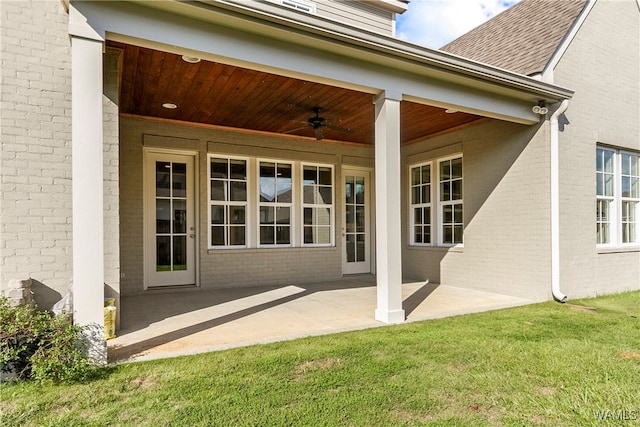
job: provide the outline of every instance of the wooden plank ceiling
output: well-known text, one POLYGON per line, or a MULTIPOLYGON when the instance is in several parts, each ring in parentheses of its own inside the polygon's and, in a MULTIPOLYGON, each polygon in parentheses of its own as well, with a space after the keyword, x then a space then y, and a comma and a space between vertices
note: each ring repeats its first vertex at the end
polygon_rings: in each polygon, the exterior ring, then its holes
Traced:
MULTIPOLYGON (((361 92, 203 60, 197 63, 185 62, 180 55, 109 41, 108 46, 121 50, 121 74, 119 103, 120 113, 165 119, 313 138, 314 130, 307 120, 315 115, 314 108, 321 107, 320 115, 333 127, 352 130, 348 132, 323 127, 323 139, 358 144, 374 144, 374 116, 373 95, 361 92), (169 109, 162 107, 166 103, 176 104, 177 108, 169 109)), ((447 114, 443 109, 404 101, 401 104, 401 141, 407 143, 467 125, 479 120, 480 116, 463 113, 447 114)))

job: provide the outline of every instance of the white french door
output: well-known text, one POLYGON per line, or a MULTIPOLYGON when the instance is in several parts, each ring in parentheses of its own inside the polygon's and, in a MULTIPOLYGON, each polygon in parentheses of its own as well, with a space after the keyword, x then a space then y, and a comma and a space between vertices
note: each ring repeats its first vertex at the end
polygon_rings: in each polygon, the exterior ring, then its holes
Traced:
POLYGON ((145 152, 145 207, 144 211, 145 223, 145 287, 188 285, 195 284, 196 270, 195 260, 196 238, 195 203, 194 196, 195 178, 195 156, 191 155, 145 152))
POLYGON ((370 170, 343 169, 343 226, 342 230, 343 238, 343 274, 371 273, 371 246, 370 201, 371 188, 370 183, 370 170))

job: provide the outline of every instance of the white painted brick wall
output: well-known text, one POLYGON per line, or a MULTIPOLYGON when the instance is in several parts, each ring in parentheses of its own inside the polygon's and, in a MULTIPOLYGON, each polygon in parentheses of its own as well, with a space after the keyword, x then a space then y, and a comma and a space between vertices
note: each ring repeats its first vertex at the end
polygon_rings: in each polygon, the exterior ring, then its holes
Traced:
POLYGON ((640 14, 635 0, 602 0, 597 3, 554 72, 555 83, 577 91, 566 113, 570 123, 560 137, 561 190, 561 283, 563 292, 572 297, 591 296, 640 288, 640 251, 627 253, 598 253, 596 246, 595 219, 595 154, 597 142, 640 151, 640 14))
MULTIPOLYGON (((0 180, 1 197, 0 216, 0 286, 5 287, 9 280, 31 278, 62 294, 67 290, 71 276, 71 158, 70 51, 67 30, 67 16, 60 1, 4 1, 0 2, 0 51, 2 78, 0 85, 1 106, 0 135, 2 142, 0 180)), ((37 303, 46 306, 54 303, 55 294, 50 292, 37 303)))

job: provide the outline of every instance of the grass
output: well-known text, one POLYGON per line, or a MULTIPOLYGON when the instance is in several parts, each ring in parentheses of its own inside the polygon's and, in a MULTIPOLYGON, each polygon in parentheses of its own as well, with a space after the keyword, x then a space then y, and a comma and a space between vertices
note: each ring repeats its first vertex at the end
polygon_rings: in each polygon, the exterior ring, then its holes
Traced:
POLYGON ((100 426, 104 425, 145 426, 305 426, 395 426, 436 425, 440 426, 625 425, 640 423, 640 292, 631 292, 561 305, 551 302, 504 310, 249 347, 193 356, 112 366, 99 371, 99 377, 85 384, 60 385, 31 383, 0 385, 0 424, 4 426, 100 426))

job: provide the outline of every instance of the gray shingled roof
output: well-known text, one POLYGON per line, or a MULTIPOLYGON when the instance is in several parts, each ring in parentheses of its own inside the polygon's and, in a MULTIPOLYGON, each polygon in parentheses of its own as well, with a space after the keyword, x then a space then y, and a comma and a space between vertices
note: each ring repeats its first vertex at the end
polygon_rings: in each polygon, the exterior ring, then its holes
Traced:
POLYGON ((542 72, 586 4, 586 0, 522 0, 521 2, 441 48, 443 51, 525 75, 532 75, 542 72))

